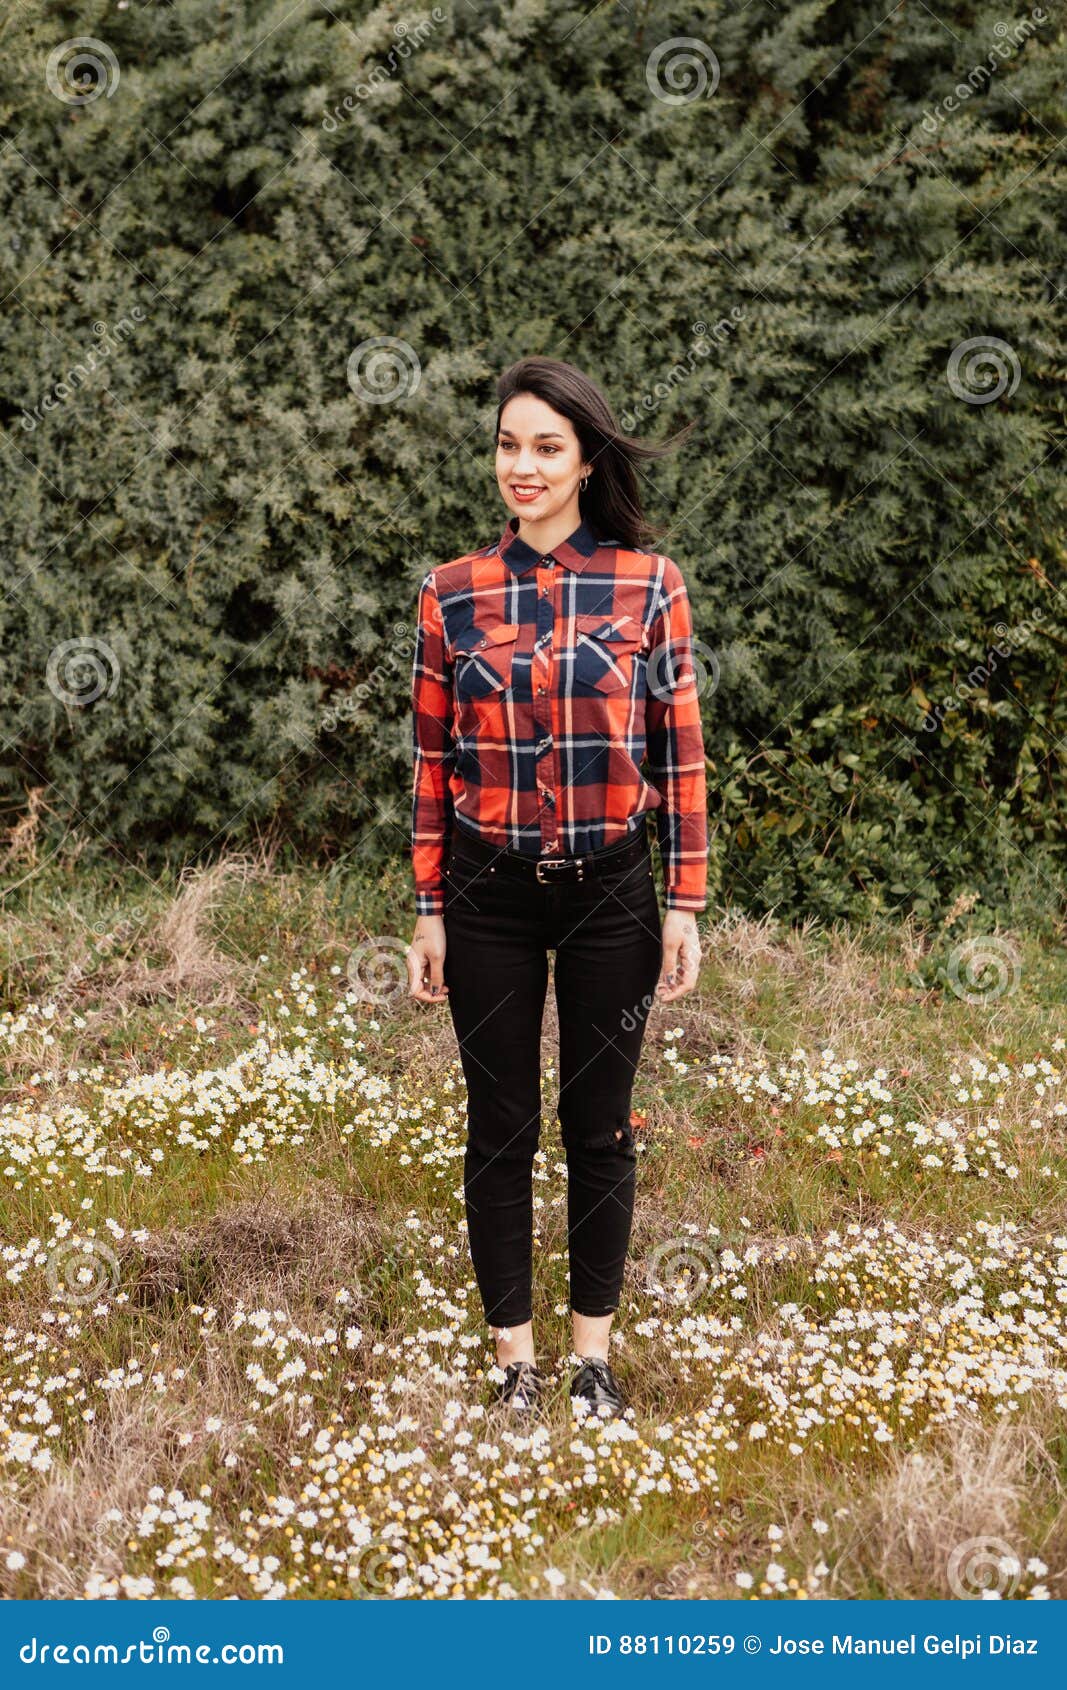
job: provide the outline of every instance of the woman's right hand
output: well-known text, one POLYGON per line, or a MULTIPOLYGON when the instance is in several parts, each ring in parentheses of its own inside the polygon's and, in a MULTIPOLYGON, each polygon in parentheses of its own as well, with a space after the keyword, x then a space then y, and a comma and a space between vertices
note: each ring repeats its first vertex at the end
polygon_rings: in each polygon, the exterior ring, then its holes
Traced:
POLYGON ((448 989, 444 982, 443 974, 446 949, 445 925, 443 916, 420 915, 417 919, 414 934, 407 953, 410 996, 419 1002, 440 1003, 447 997, 448 989))

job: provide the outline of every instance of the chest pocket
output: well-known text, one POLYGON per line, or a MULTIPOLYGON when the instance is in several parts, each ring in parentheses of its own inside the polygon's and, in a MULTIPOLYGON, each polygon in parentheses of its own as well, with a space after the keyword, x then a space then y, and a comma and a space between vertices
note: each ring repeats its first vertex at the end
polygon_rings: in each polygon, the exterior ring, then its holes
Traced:
POLYGON ((576 632, 573 668, 574 692, 579 693, 598 692, 607 693, 630 688, 634 663, 643 641, 643 626, 627 613, 619 616, 580 614, 575 617, 576 632))
POLYGON ((462 700, 474 700, 505 692, 511 686, 519 629, 518 623, 499 623, 483 632, 474 628, 457 638, 454 650, 455 682, 457 697, 462 700))

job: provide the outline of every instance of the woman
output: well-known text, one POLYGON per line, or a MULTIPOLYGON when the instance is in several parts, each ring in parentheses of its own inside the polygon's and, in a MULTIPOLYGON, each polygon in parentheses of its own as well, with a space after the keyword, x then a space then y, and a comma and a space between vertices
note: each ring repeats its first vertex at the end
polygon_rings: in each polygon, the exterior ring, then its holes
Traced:
POLYGON ((551 948, 560 1028, 559 1118, 568 1171, 568 1245, 575 1371, 569 1393, 608 1415, 623 1414, 626 1402, 608 1360, 609 1333, 620 1295, 633 1214, 636 1158, 630 1119, 632 1087, 650 1004, 670 1002, 694 988, 700 958, 695 914, 706 907, 707 826, 703 747, 686 586, 676 564, 637 545, 652 533, 642 514, 635 464, 668 451, 691 428, 660 447, 622 437, 602 391, 570 363, 532 356, 507 369, 498 382, 495 474, 510 518, 499 541, 432 569, 421 583, 412 685, 414 769, 412 848, 417 920, 409 955, 409 991, 418 1002, 449 1002, 469 1095, 464 1190, 472 1263, 504 1378, 499 1397, 520 1415, 535 1409, 547 1381, 536 1365, 532 1326, 532 1169, 541 1120, 540 1038, 551 948), (646 822, 655 810, 667 908, 661 922, 646 822))

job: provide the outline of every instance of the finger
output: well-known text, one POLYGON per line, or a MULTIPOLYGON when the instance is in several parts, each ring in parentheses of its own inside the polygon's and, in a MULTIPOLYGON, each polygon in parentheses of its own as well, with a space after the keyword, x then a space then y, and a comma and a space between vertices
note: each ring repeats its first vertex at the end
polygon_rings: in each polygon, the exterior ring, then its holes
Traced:
POLYGON ((657 985, 657 991, 663 992, 673 988, 676 983, 680 973, 679 960, 680 942, 676 940, 664 944, 659 981, 657 985))

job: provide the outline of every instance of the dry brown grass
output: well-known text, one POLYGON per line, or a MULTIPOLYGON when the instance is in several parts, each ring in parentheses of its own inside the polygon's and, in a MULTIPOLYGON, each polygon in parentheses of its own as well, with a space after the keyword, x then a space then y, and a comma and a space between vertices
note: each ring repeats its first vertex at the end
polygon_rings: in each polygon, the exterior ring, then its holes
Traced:
POLYGON ((271 1190, 232 1203, 215 1214, 187 1226, 161 1229, 129 1255, 137 1264, 136 1277, 124 1282, 135 1307, 151 1307, 175 1297, 230 1310, 238 1303, 286 1310, 296 1321, 331 1304, 335 1290, 344 1285, 351 1292, 353 1317, 374 1315, 360 1275, 383 1259, 394 1233, 394 1223, 366 1198, 322 1180, 314 1182, 297 1203, 271 1190))
POLYGON ((264 858, 228 853, 206 868, 183 869, 176 896, 145 938, 144 950, 164 954, 168 961, 153 966, 139 957, 127 962, 111 983, 110 993, 118 1003, 145 1002, 161 999, 176 1000, 182 994, 197 998, 202 1009, 220 1007, 235 1002, 238 964, 218 949, 213 925, 226 894, 234 884, 244 887, 269 873, 270 864, 264 858))
MULTIPOLYGON (((1034 1520, 1029 1496, 1037 1481, 1060 1492, 1055 1458, 1045 1439, 1055 1420, 986 1424, 969 1417, 942 1431, 935 1445, 899 1455, 887 1475, 875 1482, 851 1512, 848 1532, 837 1547, 833 1594, 861 1594, 871 1578, 898 1597, 956 1597, 951 1562, 969 1544, 980 1562, 1005 1550, 1024 1562, 1034 1551, 1034 1520)), ((1060 1524, 1050 1528, 1035 1552, 1047 1559, 1053 1578, 1063 1571, 1048 1559, 1058 1537, 1062 1551, 1062 1509, 1060 1524)))
MULTIPOLYGON (((87 1427, 76 1451, 43 1478, 0 1490, 0 1541, 28 1545, 35 1572, 35 1597, 42 1599, 74 1599, 83 1597, 86 1581, 95 1570, 107 1578, 119 1575, 127 1561, 121 1526, 104 1518, 115 1507, 129 1520, 143 1507, 149 1486, 161 1482, 161 1448, 178 1448, 177 1435, 185 1423, 182 1408, 170 1400, 155 1401, 142 1392, 112 1394, 105 1411, 87 1427)), ((180 1483, 186 1459, 170 1463, 172 1483, 180 1483)), ((3 1586, 13 1582, 0 1566, 0 1599, 10 1594, 3 1586)))

